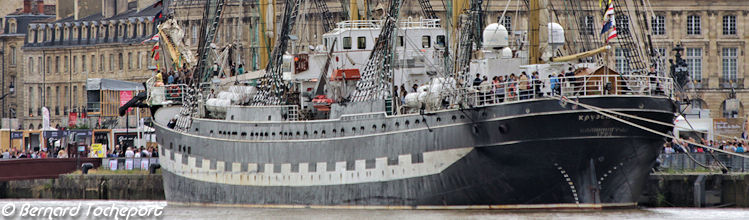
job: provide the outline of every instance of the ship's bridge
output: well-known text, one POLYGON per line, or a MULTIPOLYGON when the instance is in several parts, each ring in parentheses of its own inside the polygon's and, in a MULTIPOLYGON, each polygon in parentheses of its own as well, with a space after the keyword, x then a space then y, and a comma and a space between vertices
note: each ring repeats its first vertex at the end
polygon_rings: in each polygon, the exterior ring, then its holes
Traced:
MULTIPOLYGON (((440 19, 417 19, 410 18, 401 20, 398 24, 395 46, 396 59, 394 64, 395 84, 400 85, 422 84, 428 82, 428 74, 437 72, 442 60, 442 52, 446 46, 446 33, 440 23, 440 19)), ((363 69, 375 44, 384 24, 382 20, 350 20, 337 23, 336 28, 323 36, 323 46, 327 52, 332 46, 335 56, 332 64, 334 69, 363 69)))

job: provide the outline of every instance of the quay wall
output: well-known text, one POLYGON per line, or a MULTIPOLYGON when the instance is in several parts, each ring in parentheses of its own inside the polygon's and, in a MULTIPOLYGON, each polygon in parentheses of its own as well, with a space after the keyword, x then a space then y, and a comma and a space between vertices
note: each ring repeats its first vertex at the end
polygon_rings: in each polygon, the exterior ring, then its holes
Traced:
POLYGON ((144 175, 122 174, 89 174, 85 175, 77 174, 65 174, 53 179, 17 180, 12 181, 0 182, 0 198, 46 199, 94 199, 127 200, 164 200, 163 182, 161 174, 144 175))
MULTIPOLYGON (((89 174, 85 175, 75 174, 66 174, 53 179, 20 180, 0 182, 0 198, 47 199, 99 199, 122 200, 164 200, 163 182, 161 174, 89 174)), ((649 207, 749 207, 749 173, 715 174, 651 174, 638 204, 642 206, 649 207)))

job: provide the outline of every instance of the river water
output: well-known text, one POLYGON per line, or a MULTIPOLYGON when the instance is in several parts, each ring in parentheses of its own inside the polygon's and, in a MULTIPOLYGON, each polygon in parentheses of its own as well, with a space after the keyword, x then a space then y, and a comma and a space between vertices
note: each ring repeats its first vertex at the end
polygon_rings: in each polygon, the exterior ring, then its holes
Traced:
POLYGON ((749 220, 749 209, 737 209, 733 208, 717 209, 675 208, 664 208, 599 211, 506 211, 484 210, 367 210, 313 209, 298 208, 282 209, 252 208, 227 208, 168 206, 165 201, 114 201, 92 200, 0 200, 0 219, 131 219, 218 219, 222 220, 241 219, 297 219, 301 220, 320 219, 340 220, 389 219, 395 220, 426 219, 571 219, 579 220, 592 219, 676 219, 680 220, 691 219, 738 219, 749 220))

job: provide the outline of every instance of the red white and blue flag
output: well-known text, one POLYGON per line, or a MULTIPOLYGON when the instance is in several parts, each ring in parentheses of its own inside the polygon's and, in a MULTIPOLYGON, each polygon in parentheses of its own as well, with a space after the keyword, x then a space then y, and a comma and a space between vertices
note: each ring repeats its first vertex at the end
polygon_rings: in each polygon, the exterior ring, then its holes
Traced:
POLYGON ((614 7, 612 3, 609 3, 609 5, 605 13, 604 14, 604 24, 602 30, 600 34, 605 34, 603 33, 609 32, 608 37, 607 35, 606 41, 608 44, 608 41, 616 37, 617 37, 616 25, 615 21, 614 12, 614 7))
POLYGON ((160 40, 159 34, 156 34, 150 38, 143 41, 140 43, 144 43, 157 42, 160 40))

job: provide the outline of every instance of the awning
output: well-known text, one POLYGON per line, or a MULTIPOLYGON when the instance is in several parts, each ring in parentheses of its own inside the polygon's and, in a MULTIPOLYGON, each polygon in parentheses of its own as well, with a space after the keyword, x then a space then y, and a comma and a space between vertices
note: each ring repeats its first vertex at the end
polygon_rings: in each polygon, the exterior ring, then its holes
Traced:
POLYGON ((90 91, 95 90, 123 91, 130 91, 145 90, 144 86, 141 83, 125 81, 109 79, 101 78, 87 78, 87 84, 86 89, 90 91))

